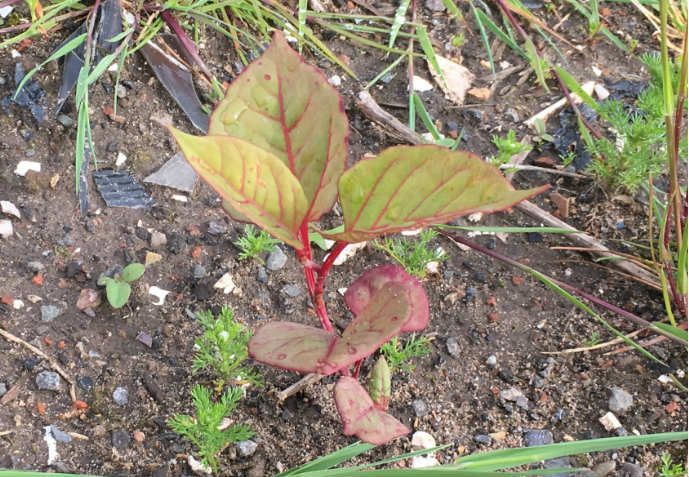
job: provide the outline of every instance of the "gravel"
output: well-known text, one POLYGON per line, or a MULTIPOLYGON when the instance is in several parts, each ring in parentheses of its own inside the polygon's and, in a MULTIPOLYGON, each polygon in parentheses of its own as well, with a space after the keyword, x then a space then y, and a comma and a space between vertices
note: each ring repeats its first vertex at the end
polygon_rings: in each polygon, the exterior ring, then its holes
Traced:
POLYGON ((425 416, 429 414, 430 410, 426 402, 420 399, 415 399, 417 400, 412 401, 412 407, 416 416, 421 417, 425 416))
POLYGON ((236 443, 236 447, 239 453, 243 457, 248 457, 252 455, 256 452, 258 445, 257 443, 251 440, 243 440, 245 441, 240 441, 236 443))
POLYGON ((36 384, 39 390, 60 391, 61 387, 61 379, 58 373, 51 371, 41 371, 36 377, 36 384))
POLYGON ((461 356, 460 347, 459 343, 455 337, 451 337, 447 339, 446 344, 447 350, 450 355, 456 358, 458 358, 461 356))
POLYGON ((129 395, 128 390, 122 387, 117 387, 113 392, 112 396, 115 403, 119 406, 127 406, 129 399, 129 395))
POLYGON ((285 266, 287 261, 287 257, 280 247, 276 245, 272 250, 269 255, 266 261, 266 266, 269 270, 274 271, 280 270, 285 266))
POLYGON ((62 308, 55 305, 44 305, 40 307, 41 317, 42 322, 52 322, 56 318, 60 316, 64 311, 62 308))
POLYGON ((618 387, 612 387, 611 390, 611 395, 608 402, 608 406, 611 411, 617 414, 623 414, 632 407, 634 401, 633 396, 623 389, 618 387))

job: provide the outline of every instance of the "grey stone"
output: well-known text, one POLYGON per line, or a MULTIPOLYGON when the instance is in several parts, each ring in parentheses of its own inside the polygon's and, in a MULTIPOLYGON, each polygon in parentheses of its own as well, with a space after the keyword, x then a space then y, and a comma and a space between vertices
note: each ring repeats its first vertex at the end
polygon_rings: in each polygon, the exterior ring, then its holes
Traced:
POLYGON ((41 320, 45 322, 51 322, 65 311, 63 309, 55 305, 43 305, 40 310, 41 312, 41 320))
POLYGON ((7 386, 4 382, 0 382, 0 397, 1 397, 6 394, 7 390, 7 386))
POLYGON ((485 364, 490 367, 493 368, 497 365, 497 359, 495 355, 491 355, 486 359, 485 364))
POLYGON ((516 401, 520 397, 524 397, 523 392, 517 388, 513 386, 505 390, 500 391, 500 398, 507 401, 516 401))
POLYGON ((236 447, 239 453, 243 457, 248 457, 252 455, 256 452, 258 445, 257 443, 251 440, 243 440, 245 441, 240 441, 236 443, 236 447))
POLYGON ((152 248, 159 248, 167 244, 167 238, 165 234, 161 232, 157 231, 152 231, 150 239, 150 244, 152 248))
POLYGON ((68 116, 64 114, 59 114, 57 117, 57 121, 65 127, 72 127, 74 124, 74 120, 68 116))
POLYGON ((227 232, 228 226, 223 222, 215 220, 208 222, 208 234, 213 235, 221 235, 227 232))
POLYGON ((631 463, 623 463, 620 467, 617 473, 617 477, 643 477, 644 472, 642 468, 638 465, 631 463))
POLYGON ((285 266, 287 261, 287 257, 280 247, 276 245, 272 250, 269 255, 266 261, 266 266, 269 270, 274 271, 280 270, 285 266))
POLYGON ((45 269, 45 266, 39 261, 31 261, 27 263, 27 267, 30 271, 35 272, 39 272, 45 269))
POLYGON ((128 404, 129 396, 128 390, 122 387, 117 387, 113 392, 112 396, 115 403, 119 406, 125 406, 128 404))
POLYGON ((446 344, 447 350, 450 355, 456 358, 458 358, 461 356, 459 343, 455 337, 451 337, 447 339, 446 344))
POLYGON ((93 385, 93 379, 88 376, 78 376, 76 380, 78 386, 85 391, 89 391, 92 389, 93 385))
POLYGON ((206 269, 202 265, 196 264, 193 267, 192 271, 192 275, 194 279, 199 279, 203 278, 206 274, 206 269))
POLYGON ((260 283, 264 283, 264 284, 268 282, 268 276, 265 268, 263 267, 259 267, 257 274, 257 279, 260 283))
POLYGON ((551 444, 554 442, 552 432, 546 429, 538 429, 536 430, 529 430, 525 432, 523 436, 526 446, 530 447, 535 446, 551 444))
POLYGON ((446 8, 443 1, 441 0, 425 0, 425 7, 434 12, 440 12, 445 11, 446 8))
POLYGON ((72 438, 70 435, 64 432, 54 425, 50 426, 51 433, 54 438, 56 441, 66 443, 71 442, 72 438))
POLYGON ((416 416, 421 417, 425 416, 429 414, 430 410, 427 404, 424 400, 420 399, 415 399, 417 400, 412 401, 412 407, 416 416))
POLYGON ((58 391, 61 389, 61 379, 58 373, 51 371, 41 371, 36 377, 36 384, 39 390, 43 390, 58 391))
POLYGON ((186 161, 181 151, 175 155, 162 166, 159 170, 145 178, 144 182, 168 187, 189 193, 193 192, 198 176, 194 170, 186 161))
POLYGON ((613 387, 611 390, 611 395, 609 399, 608 406, 610 410, 614 413, 618 414, 622 414, 626 412, 632 406, 634 401, 633 396, 621 388, 617 387, 613 387))
POLYGON ((478 444, 488 446, 492 444, 492 439, 490 436, 482 434, 478 434, 473 437, 473 441, 478 444))
POLYGON ((524 396, 520 396, 515 400, 515 404, 520 408, 527 410, 529 409, 529 400, 524 396))
POLYGON ((300 296, 302 293, 302 289, 299 285, 293 284, 288 284, 282 287, 281 292, 285 294, 290 297, 294 298, 300 296))
POLYGON ((123 430, 117 430, 112 433, 112 439, 111 437, 113 447, 120 450, 126 449, 130 445, 131 439, 128 432, 123 430))
POLYGON ((616 466, 615 461, 605 461, 598 464, 591 469, 594 474, 598 477, 604 477, 611 473, 615 470, 616 466))

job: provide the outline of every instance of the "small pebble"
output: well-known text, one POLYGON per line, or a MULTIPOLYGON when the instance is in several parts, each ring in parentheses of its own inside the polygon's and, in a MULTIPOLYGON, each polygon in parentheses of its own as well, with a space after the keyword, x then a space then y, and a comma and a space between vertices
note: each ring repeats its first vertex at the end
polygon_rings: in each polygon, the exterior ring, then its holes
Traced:
POLYGON ((35 273, 43 271, 46 267, 39 261, 31 261, 27 263, 27 268, 31 271, 35 273))
POLYGON ((269 270, 274 271, 280 270, 285 266, 287 261, 287 257, 280 247, 276 245, 272 250, 269 255, 266 261, 266 266, 269 270))
POLYGON ((58 373, 51 371, 42 371, 37 375, 36 379, 36 383, 39 390, 43 390, 58 391, 61 389, 61 379, 58 373))
POLYGON ((268 282, 268 276, 265 268, 263 267, 259 267, 257 274, 257 281, 264 284, 268 282))
POLYGON ((451 337, 447 339, 446 344, 447 350, 450 355, 456 358, 458 358, 461 356, 459 343, 455 337, 451 337))
POLYGON ((57 306, 53 305, 44 305, 40 307, 41 317, 42 322, 51 322, 65 311, 63 309, 57 306))
POLYGON ((421 431, 416 431, 412 436, 411 442, 412 448, 419 449, 428 449, 432 448, 436 446, 436 442, 433 436, 427 432, 421 431))
POLYGON ((142 432, 137 430, 132 433, 132 435, 134 439, 137 443, 142 443, 145 439, 145 434, 142 432))
POLYGON ((4 396, 6 394, 7 390, 7 386, 4 382, 0 382, 0 397, 4 396))
POLYGON ((426 402, 420 399, 415 399, 417 400, 412 401, 412 407, 416 416, 421 417, 425 416, 429 414, 430 410, 426 402))
POLYGON ((618 387, 612 387, 611 390, 611 395, 609 399, 608 406, 611 411, 618 414, 622 414, 632 407, 634 401, 633 396, 623 389, 618 387))
POLYGON ((228 228, 224 222, 214 220, 208 222, 208 234, 218 236, 216 235, 221 235, 227 232, 228 228))
POLYGON ((489 446, 492 444, 492 439, 490 436, 482 434, 478 434, 473 437, 473 441, 478 444, 482 445, 489 446))
POLYGON ((243 440, 245 441, 240 441, 236 443, 236 447, 239 453, 243 457, 248 457, 252 455, 256 452, 258 445, 257 443, 251 440, 243 440))
POLYGON ((553 443, 553 436, 551 431, 544 429, 539 430, 529 430, 524 433, 524 440, 527 447, 535 446, 551 444, 553 443))
POLYGON ((57 121, 65 127, 72 127, 74 124, 74 120, 68 116, 64 114, 59 114, 57 117, 57 121))
POLYGON ((192 271, 192 275, 194 279, 200 279, 206 276, 206 269, 202 265, 196 264, 193 267, 192 271))
POLYGON ((53 425, 50 426, 51 433, 56 441, 61 442, 67 443, 72 441, 72 437, 68 434, 59 429, 57 426, 53 425))
POLYGON ((125 449, 130 445, 131 439, 128 432, 123 430, 117 430, 112 433, 112 445, 117 449, 121 450, 125 449))
POLYGON ((290 297, 294 298, 299 296, 302 294, 302 290, 300 286, 295 284, 288 284, 284 286, 283 286, 281 290, 281 292, 285 294, 290 297))
POLYGON ((596 465, 592 468, 592 472, 598 477, 604 477, 610 474, 614 471, 616 467, 616 463, 613 461, 606 461, 596 465))
POLYGON ((79 387, 85 391, 89 391, 92 389, 93 385, 93 379, 87 376, 79 376, 76 378, 76 382, 79 387))
POLYGON ((167 243, 167 238, 165 234, 161 232, 157 231, 152 231, 150 239, 150 244, 152 248, 159 248, 165 246, 167 243))
POLYGON ((621 465, 617 473, 617 477, 643 477, 644 473, 642 468, 635 464, 627 462, 621 465))
POLYGON ((112 396, 115 403, 119 406, 125 406, 128 404, 129 396, 128 390, 122 387, 117 387, 113 392, 112 396))

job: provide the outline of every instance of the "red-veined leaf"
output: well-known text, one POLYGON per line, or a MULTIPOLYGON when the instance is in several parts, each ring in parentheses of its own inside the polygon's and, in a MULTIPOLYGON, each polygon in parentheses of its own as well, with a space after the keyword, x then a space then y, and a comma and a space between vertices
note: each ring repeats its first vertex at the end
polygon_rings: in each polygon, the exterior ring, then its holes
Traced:
POLYGON ((498 169, 482 161, 473 154, 430 145, 415 146, 399 146, 386 149, 377 157, 360 161, 341 176, 339 184, 340 202, 342 206, 345 226, 344 232, 323 235, 336 240, 357 242, 369 240, 377 236, 449 221, 458 217, 476 212, 491 212, 505 209, 544 190, 548 186, 526 190, 514 190, 498 169))
POLYGON ((281 160, 270 153, 244 140, 228 136, 193 136, 171 128, 171 132, 179 144, 187 160, 196 171, 223 199, 232 208, 277 238, 298 249, 303 248, 298 236, 299 228, 306 214, 307 202, 299 182, 281 160))
POLYGON ((427 297, 422 285, 417 279, 409 275, 402 267, 395 265, 381 265, 364 273, 349 286, 344 296, 345 302, 355 316, 368 306, 371 296, 386 283, 391 282, 401 283, 405 286, 410 297, 410 315, 408 320, 400 331, 405 332, 421 331, 427 326, 429 319, 429 305, 427 297))
POLYGON ((376 408, 366 390, 352 377, 342 376, 336 384, 334 394, 336 405, 342 421, 345 435, 355 435, 363 441, 376 445, 381 445, 410 432, 408 428, 395 418, 389 414, 376 408))
POLYGON ((244 139, 270 152, 283 161, 300 181, 308 201, 307 214, 310 221, 316 220, 324 213, 331 209, 337 197, 337 182, 346 165, 348 124, 341 98, 337 92, 317 69, 305 63, 302 57, 290 48, 282 34, 276 31, 272 43, 262 56, 251 64, 229 87, 223 100, 211 117, 209 134, 224 134, 244 139))
POLYGON ((333 335, 321 329, 292 322, 272 322, 263 326, 256 331, 249 342, 248 347, 249 355, 254 359, 263 363, 302 373, 316 372, 322 361, 327 354, 332 341, 337 338, 333 335))

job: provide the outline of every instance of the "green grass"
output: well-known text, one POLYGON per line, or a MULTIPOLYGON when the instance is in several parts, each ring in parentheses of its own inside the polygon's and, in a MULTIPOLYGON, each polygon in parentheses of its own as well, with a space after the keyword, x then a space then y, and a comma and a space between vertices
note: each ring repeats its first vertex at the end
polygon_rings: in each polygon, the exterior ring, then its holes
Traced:
POLYGON ((179 414, 173 415, 167 422, 169 427, 174 431, 191 442, 197 450, 203 464, 208 466, 216 472, 219 467, 218 454, 227 446, 233 443, 248 439, 253 436, 253 432, 248 426, 241 424, 234 424, 224 429, 220 429, 224 418, 229 416, 235 409, 243 394, 243 390, 239 388, 229 388, 216 403, 212 400, 211 391, 201 385, 195 385, 191 393, 195 412, 195 416, 179 414))
POLYGON ((681 463, 675 463, 672 458, 669 454, 663 454, 661 457, 661 463, 658 469, 659 475, 661 477, 687 477, 687 470, 685 466, 681 463))
POLYGON ((401 265, 409 274, 418 278, 424 278, 427 274, 427 264, 431 262, 442 262, 447 258, 446 254, 441 250, 437 248, 431 248, 431 242, 438 234, 432 229, 425 229, 416 237, 394 238, 387 237, 375 242, 375 246, 387 254, 401 265))
POLYGON ((241 260, 253 259, 263 264, 264 262, 262 256, 272 250, 274 246, 281 242, 271 237, 268 233, 263 230, 259 230, 254 226, 249 224, 244 227, 244 235, 233 243, 241 250, 238 257, 241 260))
POLYGON ((522 143, 516 138, 516 134, 514 130, 509 130, 507 134, 503 137, 495 135, 492 136, 492 141, 497 149, 497 155, 490 157, 488 161, 497 167, 508 164, 513 156, 531 150, 530 146, 522 143))
POLYGON ((381 346, 380 350, 386 360, 391 371, 394 372, 398 370, 409 373, 414 372, 415 366, 412 362, 413 358, 418 358, 426 356, 430 353, 430 342, 427 337, 411 334, 403 343, 396 337, 381 346))
POLYGON ((216 320, 211 312, 198 312, 196 316, 203 329, 203 334, 195 340, 195 347, 196 351, 192 366, 194 372, 205 370, 216 376, 220 385, 251 383, 257 385, 261 383, 260 375, 249 367, 243 365, 248 357, 248 343, 251 337, 251 332, 234 320, 233 311, 224 305, 216 320))

